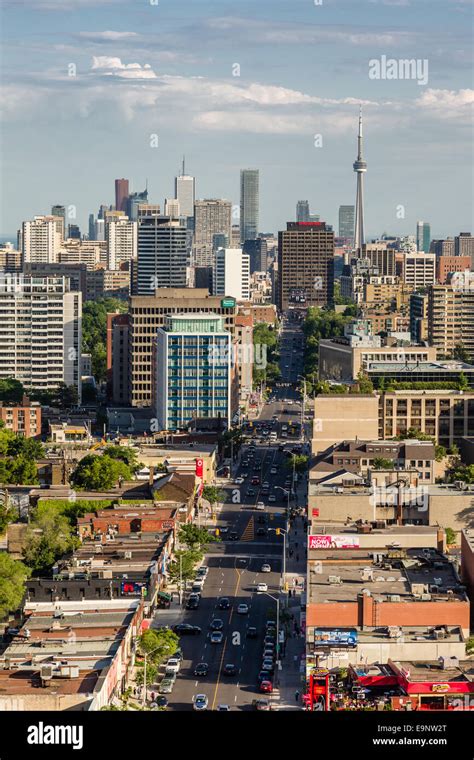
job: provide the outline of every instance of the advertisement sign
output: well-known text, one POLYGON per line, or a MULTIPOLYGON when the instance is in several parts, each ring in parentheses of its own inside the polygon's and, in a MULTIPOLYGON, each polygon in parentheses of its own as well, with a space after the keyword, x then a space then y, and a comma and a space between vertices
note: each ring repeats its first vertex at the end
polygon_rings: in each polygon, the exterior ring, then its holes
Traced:
POLYGON ((341 647, 348 646, 357 646, 357 629, 340 629, 322 628, 314 630, 314 642, 315 646, 337 646, 341 647))
POLYGON ((203 460, 199 458, 200 459, 196 459, 196 469, 195 471, 196 477, 202 478, 203 476, 203 460))
POLYGON ((359 548, 359 538, 358 536, 327 534, 321 535, 310 535, 308 538, 308 549, 346 549, 359 548))
POLYGON ((140 582, 122 581, 121 586, 121 593, 125 595, 137 595, 135 594, 146 596, 146 584, 140 582))
POLYGON ((315 517, 319 517, 319 508, 313 508, 312 511, 312 516, 315 517))
POLYGON ((445 692, 450 691, 450 685, 447 683, 444 684, 440 683, 436 683, 432 685, 432 691, 435 692, 441 693, 445 692))

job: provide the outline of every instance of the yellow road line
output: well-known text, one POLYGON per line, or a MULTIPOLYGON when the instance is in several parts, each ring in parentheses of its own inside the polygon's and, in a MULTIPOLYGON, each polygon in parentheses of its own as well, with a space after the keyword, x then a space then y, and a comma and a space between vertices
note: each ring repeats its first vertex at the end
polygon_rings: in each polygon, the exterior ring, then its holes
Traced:
MULTIPOLYGON (((213 710, 216 702, 218 689, 220 682, 222 667, 226 650, 227 642, 227 636, 224 642, 224 644, 220 662, 218 674, 215 688, 213 700, 211 708, 213 710)), ((237 593, 240 582, 240 578, 241 574, 237 568, 234 568, 238 576, 236 586, 234 592, 234 599, 237 593)), ((229 618, 229 623, 231 622, 234 608, 232 606, 229 618)))

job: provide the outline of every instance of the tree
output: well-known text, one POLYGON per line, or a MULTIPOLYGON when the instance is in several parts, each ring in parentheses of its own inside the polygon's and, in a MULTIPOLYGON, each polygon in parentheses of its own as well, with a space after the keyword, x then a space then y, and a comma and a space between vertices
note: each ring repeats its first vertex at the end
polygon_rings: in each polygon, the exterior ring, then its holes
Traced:
POLYGON ((357 380, 360 394, 372 394, 374 390, 373 382, 362 370, 358 373, 357 380))
POLYGON ((195 578, 195 565, 201 560, 203 556, 201 552, 186 550, 179 550, 175 552, 175 559, 168 565, 168 574, 171 581, 175 582, 182 581, 186 582, 195 578))
POLYGON ((394 470, 394 462, 386 458, 378 457, 374 458, 373 465, 373 469, 378 470, 394 470))
POLYGON ((285 466, 288 468, 295 469, 295 472, 302 473, 306 471, 308 466, 308 456, 302 455, 294 455, 285 461, 285 466))
MULTIPOLYGON (((146 673, 146 685, 149 686, 155 683, 157 678, 158 670, 158 665, 151 663, 147 662, 146 673)), ((139 685, 143 685, 144 681, 144 674, 145 676, 144 668, 141 667, 137 669, 135 677, 136 683, 139 685)))
POLYGON ((92 362, 92 372, 95 378, 100 382, 106 380, 106 342, 107 314, 119 312, 123 313, 127 311, 128 306, 127 302, 112 298, 103 298, 96 301, 89 301, 84 304, 83 308, 82 331, 82 351, 91 354, 92 362))
POLYGON ((206 528, 202 528, 192 523, 188 523, 180 527, 178 535, 179 541, 190 549, 193 550, 198 550, 210 543, 219 541, 219 538, 210 534, 206 528))
POLYGON ((35 513, 27 529, 24 556, 25 563, 35 572, 40 573, 48 572, 58 559, 63 555, 73 550, 78 544, 78 539, 73 535, 71 526, 67 518, 53 507, 43 508, 35 513))
POLYGON ((447 480, 451 482, 457 481, 463 481, 469 484, 474 483, 474 464, 468 465, 461 464, 457 464, 454 468, 451 469, 447 475, 447 480))
POLYGON ((463 344, 458 344, 454 347, 452 355, 455 360, 461 361, 467 363, 471 363, 472 358, 469 352, 463 344))
POLYGON ((203 487, 202 498, 206 500, 213 506, 219 502, 225 500, 226 496, 225 492, 217 487, 208 485, 203 487))
POLYGON ((119 479, 128 480, 132 480, 132 472, 126 463, 118 459, 114 459, 108 456, 107 452, 102 455, 89 455, 83 458, 79 463, 71 478, 71 482, 79 488, 88 490, 105 491, 113 487, 118 483, 119 479))
POLYGON ((455 531, 451 528, 450 529, 449 527, 445 529, 446 541, 447 545, 452 545, 456 543, 456 535, 455 531))
POLYGON ((0 400, 7 403, 12 402, 21 402, 25 391, 21 382, 13 378, 8 378, 0 380, 0 400))
POLYGON ((17 610, 21 603, 24 595, 24 584, 29 574, 29 570, 22 562, 15 560, 6 552, 0 552, 0 618, 4 618, 9 612, 17 610))
POLYGON ((132 473, 135 473, 141 468, 137 458, 137 454, 135 450, 129 447, 115 445, 107 447, 104 455, 116 460, 121 461, 127 465, 132 473))
POLYGON ((469 389, 469 384, 468 380, 466 376, 462 371, 459 376, 458 382, 458 386, 459 390, 465 390, 469 389))
POLYGON ((139 637, 139 651, 143 654, 148 654, 147 670, 150 663, 158 666, 174 654, 175 654, 179 647, 179 637, 171 630, 166 628, 154 629, 149 628, 139 637))

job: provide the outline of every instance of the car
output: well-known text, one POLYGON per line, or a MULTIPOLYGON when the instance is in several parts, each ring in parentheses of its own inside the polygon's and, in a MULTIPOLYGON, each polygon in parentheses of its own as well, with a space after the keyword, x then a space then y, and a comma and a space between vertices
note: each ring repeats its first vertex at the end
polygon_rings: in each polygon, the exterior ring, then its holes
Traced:
POLYGON ((256 710, 263 711, 270 711, 271 709, 271 705, 268 699, 255 699, 252 701, 252 705, 256 710))
POLYGON ((185 606, 187 610, 194 610, 198 609, 199 605, 199 600, 195 599, 188 599, 185 606))
POLYGON ((268 585, 265 583, 264 583, 261 582, 257 584, 257 592, 260 593, 267 592, 268 590, 268 585))
POLYGON ((203 587, 205 582, 205 578, 202 576, 196 578, 193 582, 192 591, 196 593, 200 591, 203 587))
POLYGON ((209 572, 209 567, 205 566, 207 565, 203 565, 199 567, 197 571, 197 575, 200 575, 206 578, 209 572))
POLYGON ((259 510, 265 510, 265 506, 264 502, 260 501, 258 501, 256 505, 256 509, 259 510))
POLYGON ((230 706, 226 704, 219 704, 216 709, 218 711, 230 711, 230 706))
POLYGON ((247 629, 246 636, 248 638, 258 638, 258 632, 257 628, 253 626, 249 626, 247 629))
POLYGON ((194 675, 197 676, 204 676, 208 675, 209 667, 208 663, 203 662, 199 662, 196 666, 194 670, 194 675))
POLYGON ((220 534, 220 535, 227 536, 229 532, 229 528, 227 527, 221 527, 215 530, 219 530, 220 534))
POLYGON ((247 497, 253 497, 257 494, 256 493, 255 489, 251 488, 250 487, 247 491, 247 497))
POLYGON ((230 663, 225 665, 223 670, 223 674, 230 677, 234 676, 237 674, 238 670, 237 666, 234 664, 230 664, 230 663))
POLYGON ((161 682, 159 686, 158 691, 160 694, 164 694, 171 693, 175 682, 175 679, 169 678, 164 678, 161 682))
POLYGON ((221 644, 223 640, 223 633, 220 631, 213 631, 210 636, 210 640, 211 644, 221 644))
POLYGON ((230 531, 229 535, 229 539, 232 540, 238 540, 238 535, 236 531, 230 531))
POLYGON ((270 470, 270 474, 273 475, 277 474, 277 469, 276 467, 272 467, 270 470))
POLYGON ((270 648, 269 646, 265 648, 265 649, 262 656, 264 660, 267 659, 273 659, 275 656, 275 652, 274 648, 270 648))
POLYGON ((178 673, 180 669, 181 665, 181 661, 176 658, 170 658, 166 663, 165 667, 166 669, 166 674, 171 673, 178 673))
POLYGON ((237 477, 234 482, 236 485, 240 485, 244 483, 244 478, 242 477, 237 477))
POLYGON ((248 477, 248 473, 246 472, 242 472, 240 477, 244 479, 244 480, 248 477))
POLYGON ((172 627, 173 632, 179 635, 196 635, 201 633, 201 628, 197 626, 189 624, 184 623, 180 623, 172 627))
POLYGON ((268 498, 269 503, 275 503, 277 500, 276 495, 274 494, 270 494, 268 498))
POLYGON ((267 489, 271 486, 270 485, 268 481, 265 481, 262 486, 262 488, 267 489))
POLYGON ((225 597, 221 597, 218 601, 218 608, 222 610, 225 610, 230 608, 230 602, 229 598, 225 597))
POLYGON ((244 603, 242 603, 238 605, 237 609, 237 613, 240 614, 244 615, 248 614, 249 610, 248 604, 244 603))
POLYGON ((277 625, 275 620, 269 619, 266 622, 266 627, 267 631, 270 629, 276 630, 277 625))
POLYGON ((268 680, 269 678, 269 672, 267 671, 262 670, 258 673, 257 677, 257 681, 259 685, 263 680, 268 680))
POLYGON ((165 709, 168 705, 168 699, 164 696, 157 696, 155 700, 157 706, 163 709, 165 709))
POLYGON ((215 618, 210 622, 210 627, 211 631, 218 631, 222 630, 224 624, 222 620, 223 619, 215 618))
POLYGON ((264 639, 264 647, 266 648, 271 646, 272 645, 274 646, 276 638, 276 634, 272 632, 273 633, 269 633, 267 630, 267 632, 264 639))
POLYGON ((290 399, 287 400, 287 405, 293 405, 293 401, 290 399))
POLYGON ((273 658, 265 658, 262 663, 262 671, 270 673, 274 673, 274 663, 273 658))
MULTIPOLYGON (((260 479, 258 476, 254 476, 251 480, 251 484, 252 486, 256 485, 256 486, 260 485, 260 479)), ((260 469, 259 467, 258 469, 260 469)))
POLYGON ((202 694, 198 694, 194 699, 193 705, 193 709, 197 711, 202 711, 207 709, 208 707, 208 698, 206 695, 202 694))
POLYGON ((264 563, 261 568, 261 572, 267 573, 271 572, 271 567, 268 563, 264 563))
POLYGON ((273 691, 273 684, 271 680, 263 680, 260 684, 260 685, 259 689, 261 693, 272 693, 273 691))
POLYGON ((257 530, 257 535, 260 536, 266 536, 267 534, 267 529, 264 527, 259 527, 257 530))

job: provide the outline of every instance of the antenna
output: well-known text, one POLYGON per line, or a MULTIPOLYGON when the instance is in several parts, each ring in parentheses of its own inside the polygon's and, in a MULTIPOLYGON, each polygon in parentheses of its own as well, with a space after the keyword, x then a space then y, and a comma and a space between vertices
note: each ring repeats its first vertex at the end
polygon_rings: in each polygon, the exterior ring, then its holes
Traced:
POLYGON ((182 176, 185 176, 185 155, 183 155, 182 168, 182 176))

